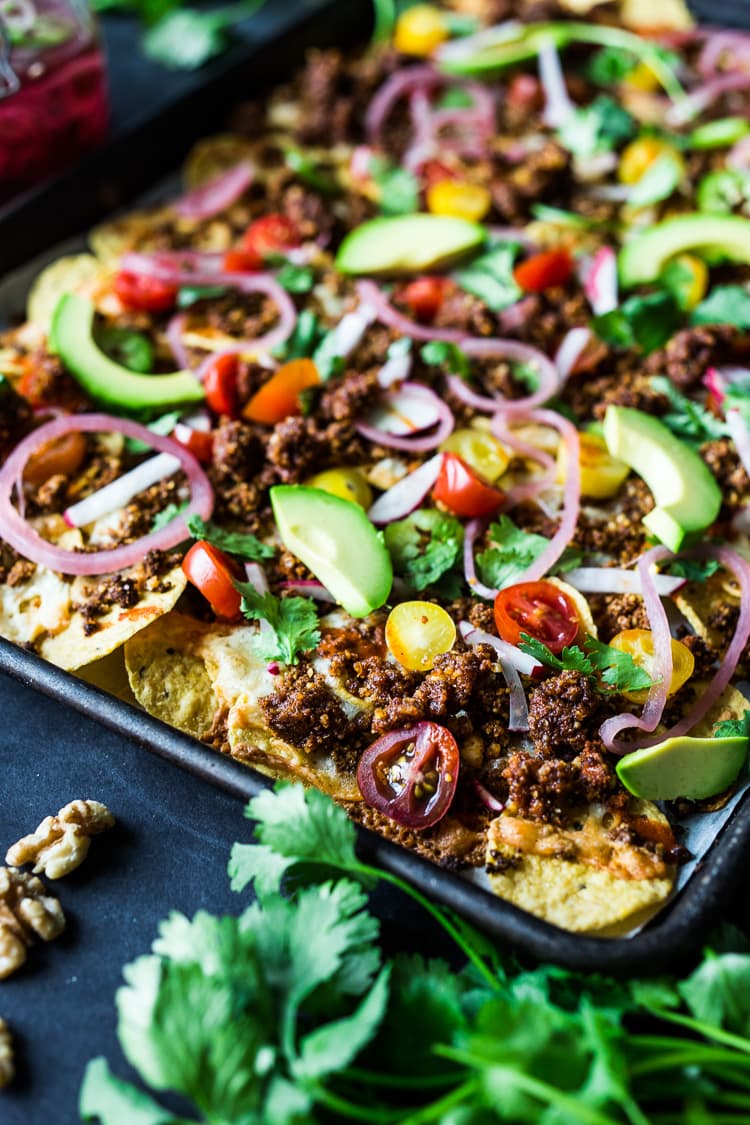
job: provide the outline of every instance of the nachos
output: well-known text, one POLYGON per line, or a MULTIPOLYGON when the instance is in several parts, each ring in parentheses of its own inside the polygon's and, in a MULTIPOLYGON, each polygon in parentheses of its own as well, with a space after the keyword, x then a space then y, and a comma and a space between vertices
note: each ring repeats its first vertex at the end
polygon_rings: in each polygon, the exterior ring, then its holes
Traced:
POLYGON ((667 900, 688 854, 679 833, 680 814, 716 808, 744 783, 748 744, 743 682, 750 653, 750 428, 750 36, 691 28, 678 4, 677 22, 638 33, 640 6, 575 5, 457 2, 409 7, 366 52, 312 51, 301 71, 267 98, 238 108, 228 132, 200 142, 188 159, 184 194, 94 230, 89 253, 57 261, 34 284, 26 322, 0 339, 0 633, 132 698, 152 714, 271 776, 300 779, 333 795, 357 821, 451 869, 475 872, 495 894, 565 929, 603 935, 634 927, 667 900))

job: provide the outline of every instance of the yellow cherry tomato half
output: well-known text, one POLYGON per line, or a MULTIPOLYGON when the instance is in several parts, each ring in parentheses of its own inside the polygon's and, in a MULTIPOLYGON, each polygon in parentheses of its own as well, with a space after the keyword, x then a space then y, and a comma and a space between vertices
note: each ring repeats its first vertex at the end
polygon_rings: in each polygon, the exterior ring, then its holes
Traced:
POLYGON ((696 307, 704 298, 708 289, 709 271, 705 261, 695 255, 684 253, 673 259, 673 268, 675 279, 677 297, 682 308, 689 311, 696 307))
POLYGON ((490 483, 494 482, 506 471, 510 463, 510 457, 503 446, 489 433, 469 428, 462 428, 454 431, 440 446, 440 451, 453 452, 463 459, 469 466, 490 483))
POLYGON ((370 486, 361 471, 355 468, 340 468, 325 471, 315 475, 306 482, 308 486, 317 488, 343 499, 354 502, 366 510, 370 507, 373 501, 373 494, 370 486))
POLYGON ((428 56, 449 37, 450 32, 443 15, 439 9, 429 4, 418 4, 409 8, 399 16, 394 30, 393 43, 397 50, 405 54, 420 56, 428 56))
POLYGON ((432 214, 460 218, 475 222, 483 219, 491 208, 492 198, 489 190, 481 185, 459 180, 445 179, 437 181, 429 186, 426 193, 427 208, 432 214))
POLYGON ((626 146, 621 155, 618 168, 618 178, 623 184, 632 185, 638 182, 658 158, 668 153, 683 165, 684 162, 678 150, 666 140, 655 136, 644 136, 636 139, 626 146))
POLYGON ((629 72, 623 80, 623 82, 628 88, 646 92, 654 92, 660 89, 660 84, 659 79, 653 69, 646 63, 640 62, 629 72))
MULTIPOLYGON (((580 443, 579 461, 581 476, 581 494, 586 497, 598 499, 610 498, 616 495, 629 473, 629 467, 624 463, 612 457, 603 438, 598 435, 583 432, 579 435, 580 443)), ((567 476, 567 446, 560 442, 557 459, 557 481, 562 484, 567 476)))
MULTIPOLYGON (((622 631, 610 640, 610 645, 620 651, 628 653, 636 664, 652 676, 654 653, 653 635, 651 630, 637 628, 622 631)), ((689 648, 679 641, 671 639, 673 667, 672 677, 667 694, 672 695, 684 685, 693 673, 695 665, 694 657, 689 648)), ((649 693, 647 689, 622 693, 629 700, 636 703, 645 703, 649 693)))
POLYGON ((409 601, 397 605, 391 612, 386 623, 385 636, 388 649, 401 665, 410 671, 427 671, 433 668, 436 657, 449 651, 455 643, 456 629, 454 621, 443 607, 424 601, 409 601))

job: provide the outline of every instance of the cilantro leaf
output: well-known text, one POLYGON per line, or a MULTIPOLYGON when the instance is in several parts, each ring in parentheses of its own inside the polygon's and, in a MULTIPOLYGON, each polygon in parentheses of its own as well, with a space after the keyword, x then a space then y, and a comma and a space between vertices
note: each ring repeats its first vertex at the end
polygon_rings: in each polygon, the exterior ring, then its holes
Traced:
POLYGON ((117 363, 136 373, 147 374, 153 370, 154 360, 154 348, 149 338, 140 332, 114 325, 104 325, 96 330, 96 339, 103 351, 117 363))
POLYGON ((429 341, 420 350, 420 356, 427 365, 444 365, 449 373, 458 375, 467 381, 471 378, 470 360, 464 351, 457 345, 453 343, 438 341, 429 341))
POLYGON ((206 540, 214 546, 229 553, 238 555, 247 561, 256 561, 273 557, 276 550, 271 546, 264 543, 251 533, 229 531, 210 521, 205 521, 197 514, 190 517, 186 523, 192 536, 196 539, 206 540))
POLYGON ((181 309, 188 308, 201 300, 217 298, 224 296, 229 290, 224 286, 182 286, 179 290, 177 298, 177 307, 181 309))
POLYGON ((726 424, 718 419, 699 403, 686 397, 678 391, 670 379, 664 376, 656 376, 651 379, 651 383, 655 390, 666 396, 672 408, 667 414, 663 415, 661 419, 675 435, 692 444, 697 445, 723 436, 727 433, 726 424))
POLYGON ((157 1104, 151 1097, 112 1073, 106 1060, 101 1057, 88 1062, 79 1097, 79 1114, 83 1120, 97 1119, 103 1125, 123 1125, 124 1121, 131 1125, 180 1125, 184 1121, 157 1104))
POLYGON ((746 709, 741 718, 732 720, 727 720, 717 723, 713 732, 713 738, 746 737, 750 737, 750 710, 746 709))
POLYGON ((531 564, 538 558, 548 545, 548 540, 539 535, 521 530, 506 515, 501 515, 499 521, 492 523, 489 529, 490 547, 476 556, 476 562, 482 582, 495 589, 502 589, 519 580, 531 564))
POLYGON ((637 124, 634 118, 614 100, 606 95, 600 95, 586 107, 576 109, 570 113, 558 131, 558 137, 563 146, 578 157, 586 157, 615 149, 635 135, 637 131, 637 124))
POLYGON ((306 308, 299 313, 294 329, 290 337, 282 344, 272 350, 272 354, 277 358, 284 360, 289 360, 299 358, 306 358, 312 356, 316 348, 325 334, 325 330, 312 310, 306 308))
MULTIPOLYGON (((419 591, 435 585, 441 579, 448 577, 459 558, 463 543, 463 527, 458 519, 433 509, 420 509, 404 519, 390 524, 385 528, 385 544, 391 556, 395 571, 419 591)), ((450 590, 457 585, 457 581, 452 583, 450 590)), ((450 591, 445 596, 454 596, 450 591)))
POLYGON ((619 84, 625 77, 631 73, 637 63, 633 53, 614 46, 605 46, 594 53, 588 61, 584 69, 585 75, 593 82, 599 85, 606 86, 619 84))
POLYGON ((588 635, 583 643, 583 649, 577 645, 564 648, 559 658, 555 656, 546 645, 527 634, 522 634, 519 648, 544 664, 557 670, 571 670, 579 672, 588 677, 595 677, 599 672, 601 681, 614 691, 620 692, 648 690, 653 682, 647 672, 637 665, 630 654, 614 648, 588 635))
POLYGON ((702 964, 683 982, 678 985, 678 990, 691 1012, 697 1019, 713 1028, 722 1028, 746 1037, 750 1036, 750 954, 726 953, 718 955, 708 951, 702 964))
POLYGON ((381 156, 372 156, 369 163, 368 172, 379 192, 379 203, 382 213, 388 215, 410 214, 416 212, 419 206, 419 183, 413 173, 393 163, 381 156))
MULTIPOLYGON (((181 417, 182 411, 170 411, 148 423, 147 428, 155 434, 166 435, 170 434, 181 417)), ((151 452, 151 447, 145 442, 131 438, 126 438, 125 447, 129 453, 138 454, 151 452)))
POLYGON ((694 325, 709 324, 722 324, 731 325, 744 330, 750 329, 750 291, 741 285, 716 285, 705 299, 692 310, 691 321, 694 325))
POLYGON ((500 312, 516 302, 521 297, 521 290, 513 276, 513 266, 519 247, 517 243, 501 243, 486 250, 466 266, 454 272, 453 277, 460 287, 480 299, 494 312, 500 312))
POLYGON ((151 527, 152 532, 160 530, 169 524, 183 512, 184 512, 188 505, 186 501, 179 505, 172 502, 154 516, 151 527))
POLYGON ((704 581, 720 569, 720 563, 714 559, 700 560, 678 559, 670 564, 667 573, 675 576, 682 577, 689 581, 698 582, 704 581))
POLYGON ((279 285, 288 292, 295 294, 308 293, 313 289, 315 282, 315 274, 312 267, 297 265, 286 260, 278 270, 275 276, 279 285))
POLYGON ((593 663, 578 645, 565 647, 559 657, 555 656, 545 644, 523 632, 518 647, 524 652, 532 656, 543 664, 556 670, 570 670, 577 671, 588 677, 592 677, 594 673, 593 663))
POLYGON ((241 611, 248 619, 261 621, 261 630, 253 640, 255 650, 265 660, 278 660, 285 664, 298 664, 300 654, 316 647, 320 640, 316 607, 311 599, 300 597, 279 598, 270 593, 260 595, 250 583, 236 582, 236 587, 242 595, 241 611))
POLYGON ((223 52, 229 44, 231 28, 257 10, 264 0, 243 0, 226 8, 204 11, 185 7, 180 10, 169 11, 147 30, 143 39, 143 49, 150 58, 171 69, 196 69, 213 57, 223 52))
POLYGON ((629 298, 617 309, 592 319, 592 328, 601 339, 612 346, 625 348, 638 347, 647 354, 664 345, 679 328, 682 322, 682 313, 673 295, 665 290, 641 296, 635 295, 629 298))
POLYGON ((339 190, 339 185, 333 176, 320 166, 320 164, 307 153, 295 148, 287 148, 284 153, 285 162, 303 183, 323 194, 336 194, 339 190))

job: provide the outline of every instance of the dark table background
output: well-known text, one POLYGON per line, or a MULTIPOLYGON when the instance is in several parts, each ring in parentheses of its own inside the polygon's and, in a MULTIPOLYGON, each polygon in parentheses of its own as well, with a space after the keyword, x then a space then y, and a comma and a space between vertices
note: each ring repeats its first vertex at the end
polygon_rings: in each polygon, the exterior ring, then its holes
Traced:
MULTIPOLYGON (((236 914, 249 899, 231 893, 225 867, 232 842, 250 837, 250 825, 242 818, 242 804, 111 732, 10 679, 0 676, 0 862, 5 848, 71 799, 92 797, 107 804, 118 819, 114 830, 94 840, 88 858, 78 871, 53 885, 67 916, 67 930, 56 942, 32 948, 26 967, 0 985, 0 1014, 11 1024, 17 1051, 17 1081, 0 1095, 0 1125, 66 1125, 77 1121, 77 1095, 86 1062, 100 1053, 108 1057, 116 1073, 132 1077, 116 1042, 114 997, 124 964, 148 950, 160 919, 173 909, 192 915, 197 909, 236 914)), ((114 136, 121 135, 167 103, 194 89, 201 76, 168 72, 144 59, 138 49, 138 29, 127 17, 108 17, 104 22, 112 80, 114 136)), ((387 950, 418 948, 430 956, 447 952, 442 935, 418 909, 400 896, 385 892, 374 897, 387 950)), ((272 0, 253 25, 256 36, 271 35, 288 6, 286 0, 272 0)), ((747 901, 750 882, 738 888, 725 916, 742 924, 750 921, 747 901)), ((726 4, 724 18, 750 17, 748 0, 726 4)))

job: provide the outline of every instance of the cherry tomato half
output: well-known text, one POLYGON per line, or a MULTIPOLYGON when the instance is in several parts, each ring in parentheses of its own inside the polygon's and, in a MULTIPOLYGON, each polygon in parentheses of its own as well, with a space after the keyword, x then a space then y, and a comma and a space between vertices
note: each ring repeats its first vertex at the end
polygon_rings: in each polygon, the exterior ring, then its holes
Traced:
POLYGON ((287 417, 302 413, 299 398, 301 391, 320 383, 320 377, 315 363, 310 358, 298 358, 290 361, 279 367, 251 398, 243 409, 243 415, 253 421, 268 425, 273 425, 287 417))
POLYGON ((524 633, 545 644, 553 654, 558 655, 575 641, 579 628, 579 620, 575 605, 565 593, 550 582, 541 580, 512 585, 500 591, 496 597, 494 605, 495 622, 500 638, 511 644, 517 644, 524 633))
POLYGON ((33 486, 39 486, 55 475, 70 477, 76 472, 82 463, 86 453, 86 440, 83 433, 74 431, 45 443, 31 454, 23 470, 23 481, 33 486))
POLYGON ((157 278, 120 269, 114 280, 114 290, 121 303, 130 309, 148 312, 166 311, 174 307, 179 289, 174 285, 157 278))
MULTIPOLYGON (((242 249, 246 256, 248 262, 255 261, 255 269, 261 269, 269 256, 280 254, 300 245, 300 236, 296 224, 284 215, 279 213, 271 213, 256 220, 247 228, 242 240, 242 249)), ((251 267, 246 265, 246 269, 251 267)))
POLYGON ((211 464, 213 451, 213 435, 209 432, 195 429, 179 421, 172 432, 171 437, 187 450, 202 464, 211 464))
POLYGON ((223 267, 224 271, 229 273, 258 272, 262 267, 262 263, 259 264, 257 257, 253 254, 251 255, 242 250, 230 250, 224 255, 223 262, 223 267))
POLYGON ((565 284, 572 275, 574 266, 573 259, 568 250, 560 248, 536 254, 517 265, 512 274, 520 288, 526 292, 541 292, 551 287, 565 284))
POLYGON ((433 722, 421 722, 410 728, 389 733, 381 737, 362 754, 357 772, 357 781, 365 802, 399 824, 420 829, 433 825, 445 815, 454 797, 458 779, 460 756, 456 741, 446 728, 433 722))
POLYGON ((434 320, 448 294, 455 289, 454 283, 448 278, 437 276, 424 276, 409 283, 400 295, 400 300, 404 302, 418 321, 428 323, 434 320))
POLYGON ((433 490, 434 499, 456 515, 469 518, 483 517, 496 511, 504 500, 504 493, 483 481, 467 464, 462 458, 451 452, 444 452, 439 475, 433 490))
POLYGON ((236 417, 238 413, 237 385, 238 363, 237 356, 230 354, 218 354, 209 365, 204 378, 204 387, 207 404, 215 414, 236 417))
POLYGON ((241 596, 234 584, 234 579, 240 577, 239 569, 228 556, 205 540, 199 540, 190 549, 183 559, 182 568, 189 581, 200 591, 210 604, 217 616, 229 619, 235 618, 240 614, 241 596))

